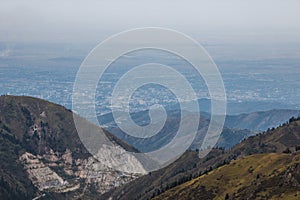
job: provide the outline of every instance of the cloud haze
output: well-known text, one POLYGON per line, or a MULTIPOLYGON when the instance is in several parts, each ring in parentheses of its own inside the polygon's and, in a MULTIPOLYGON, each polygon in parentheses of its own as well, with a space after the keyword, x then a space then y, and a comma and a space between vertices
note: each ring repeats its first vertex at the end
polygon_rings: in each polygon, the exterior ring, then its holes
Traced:
POLYGON ((194 1, 182 1, 170 0, 164 1, 154 0, 150 1, 142 0, 105 0, 101 1, 95 0, 90 0, 86 1, 80 0, 46 0, 42 1, 38 0, 16 1, 18 0, 2 0, 0 4, 0 41, 39 41, 61 42, 65 41, 69 42, 78 41, 99 41, 114 33, 131 28, 150 26, 160 26, 175 29, 189 34, 192 36, 199 34, 221 33, 252 34, 276 33, 283 35, 292 35, 297 39, 300 32, 300 1, 296 0, 234 0, 222 1, 218 0, 206 1, 192 0, 194 1))

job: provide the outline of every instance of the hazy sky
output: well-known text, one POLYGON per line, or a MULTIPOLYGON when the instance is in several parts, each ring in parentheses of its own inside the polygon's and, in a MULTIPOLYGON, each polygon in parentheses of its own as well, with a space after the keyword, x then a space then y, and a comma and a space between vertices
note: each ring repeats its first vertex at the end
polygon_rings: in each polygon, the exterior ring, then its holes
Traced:
POLYGON ((240 35, 257 35, 262 38, 269 39, 271 33, 274 40, 285 37, 290 40, 299 40, 300 32, 300 0, 209 0, 205 1, 197 0, 190 1, 162 0, 59 0, 28 0, 24 1, 12 0, 0 0, 0 41, 41 42, 72 42, 76 41, 85 42, 101 41, 106 37, 112 34, 128 29, 149 26, 155 26, 171 28, 188 34, 196 38, 201 38, 201 35, 215 35, 218 37, 229 35, 232 37, 240 35))

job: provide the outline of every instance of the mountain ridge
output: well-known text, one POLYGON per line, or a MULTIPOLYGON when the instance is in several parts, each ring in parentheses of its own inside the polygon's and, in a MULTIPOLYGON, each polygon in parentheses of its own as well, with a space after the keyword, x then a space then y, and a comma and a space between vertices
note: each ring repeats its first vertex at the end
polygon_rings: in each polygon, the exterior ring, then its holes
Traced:
POLYGON ((205 157, 201 159, 198 156, 198 152, 193 151, 191 152, 187 152, 179 159, 167 167, 154 172, 150 175, 144 176, 132 181, 132 182, 115 189, 105 194, 104 197, 111 197, 114 199, 125 199, 130 197, 134 199, 151 199, 170 189, 182 184, 188 181, 206 174, 215 169, 228 164, 236 159, 251 155, 267 154, 272 153, 276 153, 280 154, 284 152, 289 154, 300 150, 299 142, 300 132, 300 119, 293 118, 287 123, 282 125, 275 129, 249 137, 229 150, 227 151, 221 148, 215 148, 205 157), (117 194, 123 194, 121 196, 117 194))
POLYGON ((86 131, 92 130, 98 132, 99 139, 112 142, 113 146, 107 147, 103 145, 97 155, 97 159, 92 156, 82 143, 78 135, 74 124, 73 113, 62 106, 43 100, 31 97, 6 95, 0 97, 0 169, 1 173, 0 178, 0 199, 32 199, 38 196, 48 199, 76 199, 81 198, 90 199, 94 199, 99 195, 113 188, 132 180, 145 173, 145 170, 140 162, 130 154, 125 150, 137 151, 134 148, 107 132, 78 116, 86 131), (125 171, 116 170, 113 166, 121 166, 125 171))
POLYGON ((243 157, 233 161, 197 178, 182 184, 163 193, 155 198, 156 200, 163 199, 167 200, 176 198, 179 199, 222 199, 241 199, 245 198, 250 199, 298 199, 300 194, 298 194, 300 187, 299 177, 300 173, 300 154, 299 152, 292 155, 282 153, 256 154, 243 157))
MULTIPOLYGON (((62 106, 38 98, 5 95, 0 97, 0 169, 1 173, 0 180, 0 199, 26 199, 38 197, 45 199, 76 199, 81 198, 90 199, 101 198, 126 199, 130 198, 143 199, 157 198, 166 191, 198 178, 232 162, 237 159, 258 154, 282 153, 291 154, 300 149, 298 145, 300 138, 300 120, 293 117, 290 121, 264 133, 260 133, 243 140, 242 142, 227 150, 222 147, 215 147, 206 157, 199 159, 197 150, 189 150, 173 163, 163 169, 143 175, 145 173, 130 173, 116 170, 104 164, 109 157, 110 162, 119 162, 114 158, 126 153, 121 162, 127 168, 136 168, 132 171, 143 172, 139 162, 134 160, 129 163, 125 161, 132 158, 125 151, 138 152, 135 148, 115 136, 82 118, 82 122, 92 129, 102 130, 102 139, 112 141, 118 148, 105 148, 99 158, 105 159, 100 163, 86 150, 77 134, 74 124, 72 112, 62 106), (47 175, 43 175, 45 171, 47 175)), ((228 137, 238 133, 228 131, 228 137)), ((296 177, 298 168, 294 166, 297 171, 291 171, 296 177)))

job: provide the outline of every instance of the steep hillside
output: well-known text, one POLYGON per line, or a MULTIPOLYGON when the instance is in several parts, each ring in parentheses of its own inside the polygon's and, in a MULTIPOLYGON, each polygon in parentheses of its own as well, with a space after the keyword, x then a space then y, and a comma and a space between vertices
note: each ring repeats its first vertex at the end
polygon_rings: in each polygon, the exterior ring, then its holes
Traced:
POLYGON ((86 150, 80 140, 75 127, 73 119, 73 113, 61 106, 39 99, 28 97, 6 96, 0 96, 0 199, 32 199, 38 196, 45 198, 55 199, 64 198, 74 199, 81 198, 95 198, 102 193, 106 192, 114 187, 118 186, 130 181, 146 172, 141 163, 124 150, 135 151, 136 150, 109 133, 79 117, 80 122, 86 129, 87 134, 94 131, 98 133, 97 137, 103 141, 109 140, 115 144, 113 147, 102 146, 98 153, 98 161, 86 150), (114 165, 129 169, 134 172, 119 171, 114 169, 114 165))
POLYGON ((296 148, 300 147, 300 121, 293 118, 291 118, 290 122, 280 126, 278 128, 270 130, 266 133, 258 134, 255 136, 251 136, 241 143, 232 148, 231 153, 238 155, 245 155, 261 153, 273 153, 277 152, 280 153, 284 151, 295 151, 295 147, 296 148))
POLYGON ((174 163, 162 169, 151 173, 151 175, 144 176, 135 180, 130 183, 115 189, 115 190, 105 194, 106 196, 110 196, 116 199, 126 199, 130 198, 137 199, 150 199, 170 189, 194 178, 199 177, 219 167, 227 164, 232 160, 253 154, 279 153, 286 152, 286 153, 293 152, 300 149, 300 119, 297 120, 293 119, 289 123, 263 134, 258 134, 245 140, 228 151, 221 149, 213 149, 207 156, 199 160, 197 152, 188 152, 174 163))
POLYGON ((284 199, 300 199, 300 154, 278 154, 260 154, 243 157, 231 162, 230 164, 223 166, 197 178, 169 190, 153 199, 162 199, 166 200, 171 199, 208 199, 284 199))

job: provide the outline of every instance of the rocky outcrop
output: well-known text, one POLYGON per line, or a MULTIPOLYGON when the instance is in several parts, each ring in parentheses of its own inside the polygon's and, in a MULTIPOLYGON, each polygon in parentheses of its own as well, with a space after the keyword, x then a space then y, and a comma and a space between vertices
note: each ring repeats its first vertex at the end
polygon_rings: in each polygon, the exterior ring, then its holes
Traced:
POLYGON ((30 179, 35 186, 41 191, 45 190, 46 189, 59 189, 68 185, 68 182, 64 180, 57 173, 52 170, 39 159, 31 153, 25 152, 24 154, 20 156, 19 160, 24 164, 24 168, 25 168, 28 174, 30 179))
POLYGON ((107 145, 103 145, 99 150, 96 156, 97 159, 103 164, 113 169, 117 169, 117 170, 129 173, 133 173, 146 174, 146 171, 143 166, 137 158, 118 145, 113 145, 111 146, 107 145))
POLYGON ((129 173, 118 171, 115 170, 104 165, 100 162, 96 160, 92 157, 88 158, 90 159, 79 161, 81 160, 77 160, 78 167, 78 171, 75 172, 76 176, 82 178, 80 179, 84 179, 86 184, 88 185, 92 185, 96 186, 98 192, 102 194, 108 191, 113 188, 117 187, 135 179, 140 176, 141 176, 141 174, 133 173, 129 173))
MULTIPOLYGON (((19 159, 24 166, 32 183, 41 191, 48 190, 59 193, 73 191, 82 188, 93 186, 101 195, 113 188, 124 184, 146 173, 146 171, 136 157, 129 153, 123 148, 116 144, 111 146, 107 145, 102 146, 95 157, 91 156, 84 159, 80 158, 75 159, 72 155, 72 151, 68 148, 62 153, 56 152, 48 146, 44 146, 42 141, 43 129, 40 124, 36 123, 31 126, 28 132, 29 136, 38 135, 38 152, 44 152, 44 154, 36 156, 26 151, 19 159), (67 177, 64 179, 61 177, 67 177), (80 182, 85 184, 80 184, 80 182)), ((46 118, 45 113, 42 118, 46 118)))
POLYGON ((282 180, 284 181, 283 185, 295 187, 299 187, 300 185, 299 180, 300 182, 300 164, 298 163, 295 164, 289 167, 286 171, 282 176, 282 180))
MULTIPOLYGON (((129 182, 146 173, 146 171, 136 157, 129 153, 123 148, 116 144, 111 146, 107 145, 102 145, 94 159, 93 155, 86 158, 74 158, 70 149, 67 147, 64 153, 56 152, 48 146, 43 144, 43 128, 40 123, 35 123, 29 128, 28 135, 32 136, 37 135, 38 151, 40 154, 36 155, 26 152, 19 157, 19 159, 23 165, 32 183, 41 191, 48 190, 52 192, 61 193, 79 190, 92 186, 101 194, 105 193, 113 188, 117 187, 129 182)), ((41 115, 44 119, 47 118, 44 110, 41 115)))
POLYGON ((65 153, 61 155, 51 149, 48 149, 46 154, 36 156, 28 152, 26 152, 22 155, 19 158, 33 184, 41 191, 48 190, 59 193, 67 192, 77 190, 84 187, 93 185, 101 195, 104 193, 115 187, 117 187, 129 182, 146 173, 145 170, 136 158, 128 153, 120 147, 102 147, 98 154, 100 161, 97 160, 92 156, 86 159, 73 159, 71 150, 67 149, 65 153), (120 169, 125 169, 118 171, 113 166, 121 165, 120 169), (85 184, 80 185, 80 182, 85 184))

